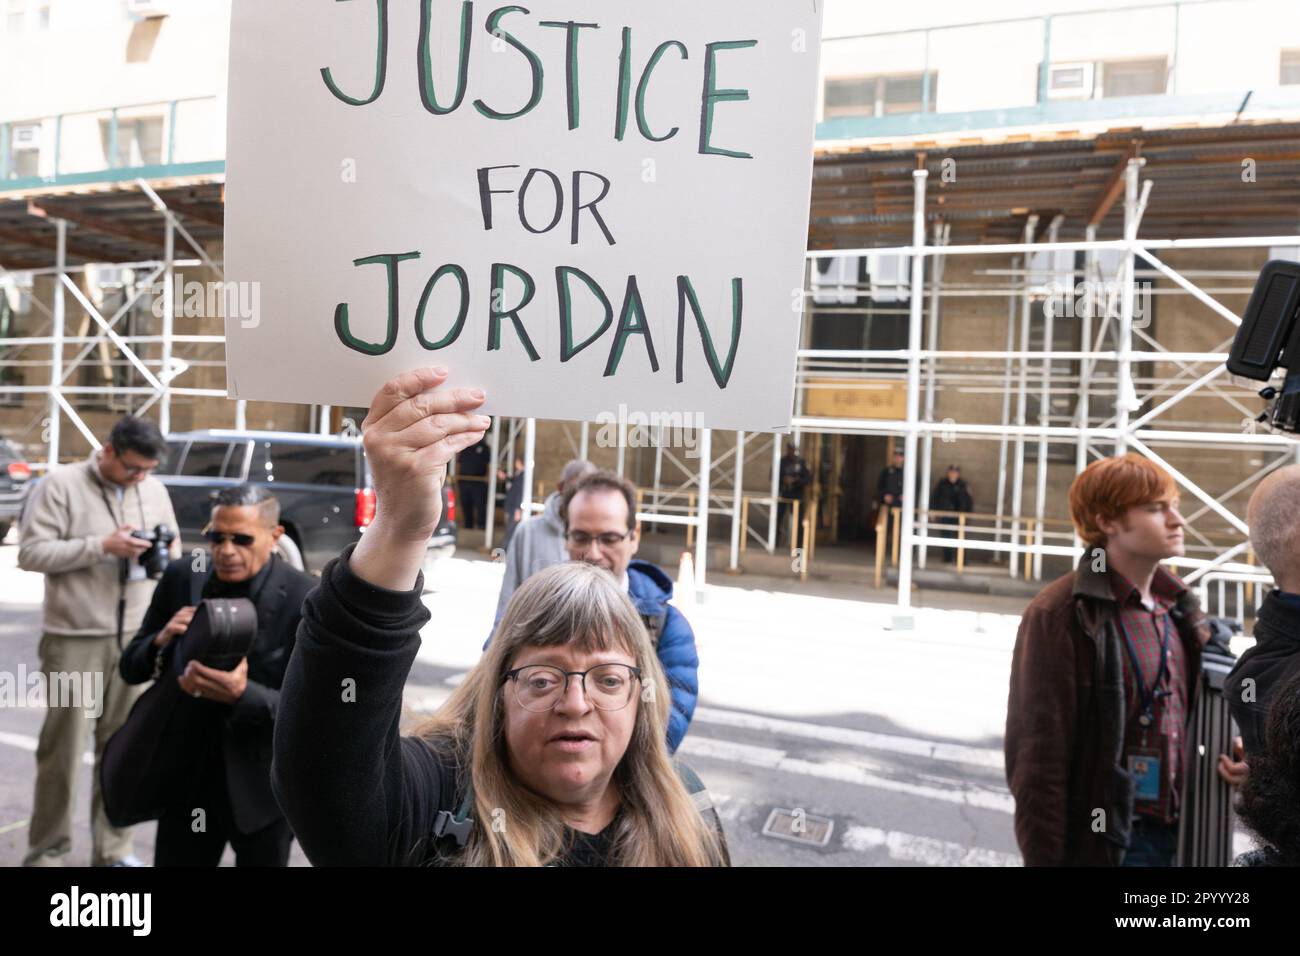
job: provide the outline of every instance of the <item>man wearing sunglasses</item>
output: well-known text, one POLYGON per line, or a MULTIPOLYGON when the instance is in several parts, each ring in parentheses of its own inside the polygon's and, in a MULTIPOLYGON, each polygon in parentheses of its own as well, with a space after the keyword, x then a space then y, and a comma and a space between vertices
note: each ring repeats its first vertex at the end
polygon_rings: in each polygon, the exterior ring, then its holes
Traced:
POLYGON ((304 599, 317 582, 275 557, 275 544, 285 531, 279 523, 279 503, 264 486, 243 485, 223 490, 215 499, 209 526, 203 531, 211 555, 171 564, 162 577, 138 634, 122 655, 121 672, 127 683, 141 683, 158 677, 178 638, 185 633, 201 600, 208 598, 247 598, 257 611, 257 633, 250 653, 230 672, 190 661, 177 683, 209 717, 206 736, 193 744, 205 751, 190 794, 159 818, 154 863, 160 866, 217 866, 228 842, 234 849, 238 866, 287 866, 292 834, 271 792, 270 779, 273 727, 283 678, 291 653, 304 599), (204 809, 204 828, 195 830, 194 808, 204 809))

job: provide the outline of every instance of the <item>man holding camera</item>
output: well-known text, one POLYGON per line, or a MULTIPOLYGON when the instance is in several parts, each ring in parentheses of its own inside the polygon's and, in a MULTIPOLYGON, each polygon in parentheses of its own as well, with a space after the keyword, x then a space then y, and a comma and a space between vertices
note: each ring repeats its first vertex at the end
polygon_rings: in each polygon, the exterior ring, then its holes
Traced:
POLYGON ((20 525, 19 567, 45 575, 43 636, 38 651, 47 687, 68 686, 68 675, 101 675, 102 701, 79 701, 75 707, 51 694, 36 753, 37 771, 26 865, 62 866, 71 848, 72 805, 88 726, 94 724, 95 757, 91 828, 93 865, 142 866, 132 853, 132 829, 112 827, 105 814, 99 787, 100 763, 104 745, 125 719, 139 692, 117 676, 124 633, 134 633, 143 618, 161 563, 180 554, 175 515, 165 486, 150 475, 166 454, 166 444, 156 425, 146 420, 127 416, 116 423, 106 445, 85 461, 53 470, 33 488, 20 525))
POLYGON ((191 659, 177 682, 205 712, 204 734, 190 743, 198 757, 188 792, 158 820, 155 866, 218 866, 227 842, 234 848, 237 866, 286 866, 293 836, 270 789, 273 729, 284 673, 290 658, 305 596, 317 584, 314 578, 296 570, 273 554, 283 530, 278 500, 263 486, 243 485, 223 490, 215 499, 205 537, 211 549, 211 561, 177 563, 165 572, 138 633, 122 655, 121 674, 129 684, 139 684, 158 677, 178 638, 186 632, 203 598, 247 598, 256 608, 257 630, 249 653, 231 672, 211 667, 191 659))

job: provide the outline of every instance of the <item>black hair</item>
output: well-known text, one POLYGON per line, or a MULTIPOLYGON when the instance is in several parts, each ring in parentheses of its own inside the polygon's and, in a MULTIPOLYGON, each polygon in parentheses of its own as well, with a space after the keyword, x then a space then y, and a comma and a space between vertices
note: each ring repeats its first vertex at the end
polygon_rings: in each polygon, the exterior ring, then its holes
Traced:
POLYGON ((256 507, 265 523, 272 528, 279 524, 280 506, 278 500, 265 486, 245 484, 224 488, 213 501, 212 509, 223 507, 256 507))
POLYGON ((1243 786, 1237 808, 1241 820, 1284 865, 1293 866, 1300 864, 1300 670, 1296 670, 1274 693, 1268 711, 1261 752, 1248 754, 1249 774, 1243 786))
POLYGON ((151 420, 132 416, 126 416, 117 421, 109 434, 109 444, 119 456, 126 452, 133 452, 150 460, 162 461, 167 457, 168 447, 165 439, 157 426, 151 420))

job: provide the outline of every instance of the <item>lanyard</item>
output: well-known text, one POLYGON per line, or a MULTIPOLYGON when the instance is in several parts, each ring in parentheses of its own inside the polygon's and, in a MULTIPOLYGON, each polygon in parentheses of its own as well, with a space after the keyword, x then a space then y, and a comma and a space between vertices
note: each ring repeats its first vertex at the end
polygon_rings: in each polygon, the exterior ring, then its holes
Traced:
POLYGON ((1168 656, 1170 640, 1169 612, 1162 613, 1161 654, 1159 667, 1154 681, 1149 690, 1145 685, 1134 644, 1123 621, 1122 608, 1117 615, 1117 622, 1123 635, 1133 671, 1135 682, 1139 690, 1141 709, 1139 722, 1144 728, 1150 726, 1154 719, 1154 706, 1157 699, 1172 694, 1169 690, 1162 691, 1159 689, 1168 672, 1168 656))

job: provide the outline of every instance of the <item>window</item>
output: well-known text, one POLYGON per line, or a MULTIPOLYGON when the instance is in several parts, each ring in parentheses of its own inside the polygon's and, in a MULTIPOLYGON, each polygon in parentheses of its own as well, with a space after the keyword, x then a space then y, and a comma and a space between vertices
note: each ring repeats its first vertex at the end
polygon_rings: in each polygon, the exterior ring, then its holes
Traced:
POLYGON ((102 146, 110 168, 130 168, 162 164, 164 117, 153 117, 117 118, 116 151, 114 152, 112 119, 107 118, 99 120, 102 146))
POLYGON ((9 166, 7 174, 10 178, 25 178, 40 175, 40 148, 42 128, 41 123, 18 123, 10 126, 9 137, 9 166))
POLYGON ((5 0, 5 20, 6 32, 13 34, 21 33, 25 24, 27 0, 5 0))
POLYGON ((242 461, 245 444, 241 442, 218 442, 196 441, 191 443, 182 464, 180 474, 193 477, 237 478, 242 461))
POLYGON ((1300 85, 1300 50, 1283 51, 1281 56, 1280 81, 1281 85, 1300 85))
POLYGON ((1147 95, 1160 95, 1166 93, 1167 73, 1167 60, 1162 57, 1152 59, 1106 62, 1099 65, 1102 73, 1102 95, 1106 98, 1147 95))
MULTIPOLYGON (((0 349, 4 348, 3 339, 21 337, 24 318, 31 308, 31 276, 10 275, 0 282, 0 349)), ((7 385, 21 386, 26 384, 24 369, 16 364, 5 363, 0 365, 0 386, 7 385)), ((24 398, 22 393, 0 391, 0 404, 21 406, 24 398)))
POLYGON ((166 457, 155 471, 155 475, 170 475, 179 474, 178 469, 181 463, 186 443, 182 441, 168 441, 166 457))
POLYGON ((826 118, 850 116, 879 116, 903 113, 934 112, 937 93, 937 72, 931 71, 928 108, 924 101, 925 73, 841 78, 826 80, 824 112, 826 118))
POLYGON ((352 447, 336 447, 325 445, 256 442, 249 473, 249 481, 291 484, 325 485, 352 489, 357 487, 357 450, 352 447))

